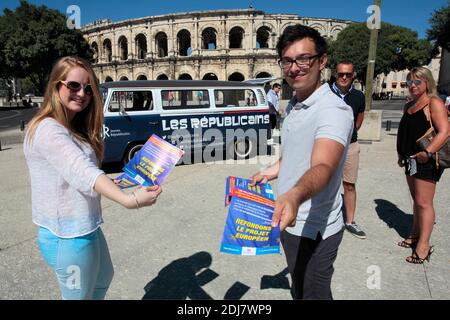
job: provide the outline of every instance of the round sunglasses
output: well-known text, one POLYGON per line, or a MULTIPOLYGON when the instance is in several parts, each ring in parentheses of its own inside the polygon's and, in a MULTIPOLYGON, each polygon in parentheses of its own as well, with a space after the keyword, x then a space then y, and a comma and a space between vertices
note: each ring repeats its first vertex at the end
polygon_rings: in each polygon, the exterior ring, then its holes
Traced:
POLYGON ((94 94, 93 93, 93 90, 91 85, 89 84, 84 85, 86 86, 82 86, 81 83, 80 83, 76 81, 61 81, 63 80, 59 81, 64 84, 68 89, 74 92, 78 92, 82 87, 83 89, 85 94, 90 95, 94 94))

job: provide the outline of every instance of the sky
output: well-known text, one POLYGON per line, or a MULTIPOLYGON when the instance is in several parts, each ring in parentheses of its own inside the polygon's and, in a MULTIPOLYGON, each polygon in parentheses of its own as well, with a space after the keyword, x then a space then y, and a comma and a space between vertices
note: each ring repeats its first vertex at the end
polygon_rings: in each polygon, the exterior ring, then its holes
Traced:
MULTIPOLYGON (((70 16, 67 10, 69 6, 76 5, 80 8, 81 18, 81 26, 99 19, 110 19, 114 22, 128 19, 182 12, 228 9, 245 9, 251 6, 266 13, 293 14, 305 17, 332 18, 360 22, 366 21, 372 13, 367 13, 367 8, 375 2, 371 0, 205 0, 94 0, 29 0, 30 3, 37 5, 44 5, 70 16)), ((381 0, 381 17, 382 21, 406 27, 417 32, 420 39, 426 37, 426 31, 429 27, 429 20, 433 12, 449 4, 448 0, 381 0)), ((13 10, 19 5, 20 0, 1 0, 0 7, 1 15, 6 7, 13 10)))

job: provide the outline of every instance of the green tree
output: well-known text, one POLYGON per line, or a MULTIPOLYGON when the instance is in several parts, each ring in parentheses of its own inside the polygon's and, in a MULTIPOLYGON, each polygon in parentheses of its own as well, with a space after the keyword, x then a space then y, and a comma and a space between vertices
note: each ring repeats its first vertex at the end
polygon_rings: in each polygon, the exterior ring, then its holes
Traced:
MULTIPOLYGON (((377 56, 375 66, 375 75, 382 73, 388 74, 391 71, 401 70, 423 65, 429 63, 432 57, 432 46, 429 41, 422 39, 418 39, 417 33, 409 29, 387 23, 382 23, 379 31, 377 47, 377 56)), ((336 40, 330 43, 330 61, 329 66, 334 69, 339 61, 349 61, 353 62, 358 79, 364 82, 367 68, 370 32, 365 23, 355 23, 350 25, 340 32, 336 40)))
POLYGON ((37 6, 29 4, 26 0, 21 0, 20 5, 15 11, 4 9, 4 15, 0 17, 0 76, 4 78, 29 78, 39 91, 43 92, 53 64, 58 58, 69 55, 76 55, 91 60, 92 53, 80 30, 68 29, 65 15, 55 10, 50 9, 45 6, 37 6))
POLYGON ((435 42, 436 48, 439 46, 448 50, 450 50, 450 0, 447 6, 435 11, 430 20, 430 27, 427 31, 427 35, 428 39, 435 42))

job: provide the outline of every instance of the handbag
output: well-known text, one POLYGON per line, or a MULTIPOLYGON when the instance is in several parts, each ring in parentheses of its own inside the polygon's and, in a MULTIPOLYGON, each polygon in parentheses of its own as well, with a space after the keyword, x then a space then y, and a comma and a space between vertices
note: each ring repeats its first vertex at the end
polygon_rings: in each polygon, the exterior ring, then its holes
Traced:
MULTIPOLYGON (((450 139, 447 138, 445 144, 436 152, 432 156, 436 163, 437 168, 450 168, 450 139)), ((416 142, 422 150, 426 150, 428 146, 429 146, 436 135, 436 132, 434 128, 431 120, 427 113, 424 111, 426 117, 430 124, 430 127, 423 136, 419 138, 416 142)))

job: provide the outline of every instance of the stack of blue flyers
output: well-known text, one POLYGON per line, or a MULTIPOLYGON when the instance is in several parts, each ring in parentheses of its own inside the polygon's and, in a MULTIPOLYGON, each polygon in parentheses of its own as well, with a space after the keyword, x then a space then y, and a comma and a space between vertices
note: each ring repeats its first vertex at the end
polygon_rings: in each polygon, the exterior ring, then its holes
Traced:
POLYGON ((226 253, 240 255, 256 255, 280 253, 280 233, 279 226, 273 228, 271 225, 272 216, 274 211, 275 201, 272 189, 270 184, 258 184, 254 186, 249 186, 250 180, 231 176, 227 178, 226 187, 225 206, 229 206, 228 213, 223 235, 220 251, 226 253))

